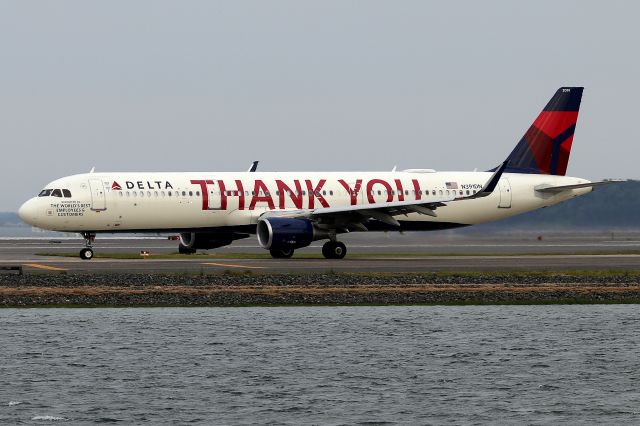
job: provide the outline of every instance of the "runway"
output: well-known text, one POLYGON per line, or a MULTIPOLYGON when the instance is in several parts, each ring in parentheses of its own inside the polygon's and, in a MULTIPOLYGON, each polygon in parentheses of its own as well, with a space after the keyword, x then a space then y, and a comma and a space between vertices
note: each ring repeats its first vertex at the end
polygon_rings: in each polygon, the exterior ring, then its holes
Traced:
MULTIPOLYGON (((253 239, 242 240, 235 245, 209 251, 217 257, 195 255, 186 259, 155 259, 151 258, 127 259, 94 259, 86 262, 74 257, 41 256, 42 253, 76 253, 82 246, 81 239, 0 239, 0 266, 21 265, 27 273, 134 273, 212 273, 228 271, 249 271, 255 273, 314 273, 318 272, 369 273, 420 273, 437 271, 458 272, 487 271, 632 270, 640 269, 640 236, 636 234, 555 235, 551 237, 541 237, 534 235, 467 235, 441 233, 427 236, 423 233, 403 234, 370 234, 350 235, 342 240, 349 246, 349 254, 343 260, 328 260, 319 257, 321 244, 315 243, 310 247, 297 251, 293 259, 249 258, 266 254, 253 239), (316 254, 319 258, 307 258, 316 254)), ((94 247, 97 253, 121 253, 139 254, 142 250, 157 254, 176 253, 177 242, 163 237, 122 239, 101 238, 94 247)))

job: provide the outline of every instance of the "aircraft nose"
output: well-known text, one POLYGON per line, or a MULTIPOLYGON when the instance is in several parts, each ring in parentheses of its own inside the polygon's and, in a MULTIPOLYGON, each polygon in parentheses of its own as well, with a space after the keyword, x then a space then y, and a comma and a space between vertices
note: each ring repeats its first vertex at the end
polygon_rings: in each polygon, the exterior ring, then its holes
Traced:
POLYGON ((19 216, 22 221, 30 225, 34 225, 36 220, 37 213, 34 198, 27 201, 19 208, 18 213, 19 216))

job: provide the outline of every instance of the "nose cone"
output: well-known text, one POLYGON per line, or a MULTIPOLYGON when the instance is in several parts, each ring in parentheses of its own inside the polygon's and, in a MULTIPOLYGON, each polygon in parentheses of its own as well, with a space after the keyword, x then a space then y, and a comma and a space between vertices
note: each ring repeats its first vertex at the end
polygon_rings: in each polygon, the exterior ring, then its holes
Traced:
POLYGON ((37 216, 36 203, 34 199, 31 199, 27 201, 19 208, 18 213, 19 216, 22 221, 30 225, 36 225, 37 216))

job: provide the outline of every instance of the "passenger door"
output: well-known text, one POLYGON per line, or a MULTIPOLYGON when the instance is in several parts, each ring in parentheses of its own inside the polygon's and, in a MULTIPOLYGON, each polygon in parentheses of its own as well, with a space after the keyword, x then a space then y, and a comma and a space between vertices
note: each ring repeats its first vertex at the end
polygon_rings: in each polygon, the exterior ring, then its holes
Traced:
POLYGON ((106 196, 102 180, 100 179, 90 179, 89 183, 91 194, 91 210, 98 211, 106 210, 106 196))

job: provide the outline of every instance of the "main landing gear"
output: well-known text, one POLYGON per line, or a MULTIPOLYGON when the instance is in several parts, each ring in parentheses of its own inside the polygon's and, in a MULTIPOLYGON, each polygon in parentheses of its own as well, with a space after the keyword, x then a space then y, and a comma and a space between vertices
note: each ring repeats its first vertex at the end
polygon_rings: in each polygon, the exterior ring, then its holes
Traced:
POLYGON ((287 249, 270 249, 270 253, 273 258, 284 258, 282 259, 290 258, 292 257, 294 253, 294 249, 293 248, 289 248, 287 249))
POLYGON ((96 235, 95 233, 83 232, 81 234, 85 240, 85 247, 80 251, 79 255, 82 260, 89 260, 93 258, 94 254, 92 247, 92 244, 95 239, 96 235))
MULTIPOLYGON (((325 258, 330 259, 341 259, 345 257, 347 250, 345 244, 341 242, 337 241, 328 241, 323 245, 322 249, 322 253, 325 258)), ((294 253, 294 248, 288 248, 286 249, 270 249, 269 251, 272 257, 278 259, 287 259, 292 257, 294 253)))
POLYGON ((323 245, 322 249, 322 253, 325 258, 330 259, 341 259, 345 257, 347 251, 346 246, 342 242, 336 241, 332 241, 330 240, 323 245))

